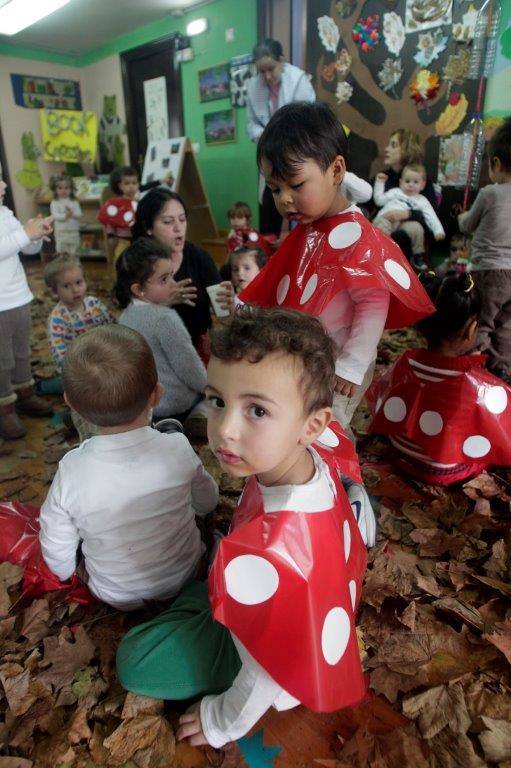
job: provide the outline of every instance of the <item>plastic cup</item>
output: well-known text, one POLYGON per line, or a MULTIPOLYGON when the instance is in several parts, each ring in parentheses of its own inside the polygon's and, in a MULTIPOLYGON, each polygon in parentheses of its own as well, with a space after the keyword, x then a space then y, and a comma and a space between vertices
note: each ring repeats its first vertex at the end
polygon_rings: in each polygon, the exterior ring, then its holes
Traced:
POLYGON ((217 317, 227 317, 230 313, 228 309, 224 309, 219 302, 218 297, 218 293, 221 293, 225 290, 221 284, 217 284, 215 285, 211 285, 206 288, 208 294, 214 311, 217 317))

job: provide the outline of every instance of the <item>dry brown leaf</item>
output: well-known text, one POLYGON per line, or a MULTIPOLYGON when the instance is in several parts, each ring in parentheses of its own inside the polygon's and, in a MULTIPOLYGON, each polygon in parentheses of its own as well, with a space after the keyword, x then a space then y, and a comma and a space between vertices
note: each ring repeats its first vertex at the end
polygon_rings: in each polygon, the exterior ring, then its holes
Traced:
POLYGON ((0 564, 0 616, 4 616, 8 613, 11 606, 11 600, 8 592, 9 588, 19 583, 21 580, 23 574, 23 570, 20 566, 12 564, 8 562, 4 562, 0 564))
POLYGON ((477 754, 474 749, 473 743, 467 735, 452 730, 447 726, 432 739, 428 741, 437 761, 436 765, 446 768, 487 768, 485 763, 477 754))
POLYGON ((82 741, 87 741, 92 737, 92 732, 89 727, 87 719, 87 710, 81 706, 76 711, 71 720, 68 735, 68 740, 70 744, 75 745, 82 741))
POLYGON ((393 510, 381 504, 378 514, 378 522, 380 530, 387 539, 398 542, 404 539, 407 539, 410 533, 413 529, 413 525, 408 521, 399 515, 393 510))
POLYGON ((10 616, 10 617, 0 620, 0 641, 2 641, 10 635, 14 628, 16 621, 16 616, 10 616))
POLYGON ((397 545, 393 544, 385 547, 383 551, 376 555, 372 568, 367 574, 363 589, 363 598, 364 602, 377 607, 381 606, 386 597, 407 597, 417 592, 418 562, 417 556, 402 549, 397 545))
POLYGON ((20 634, 25 637, 34 644, 48 635, 49 631, 48 624, 50 614, 48 602, 45 598, 38 600, 34 600, 23 613, 23 620, 20 634))
POLYGON ((480 612, 472 605, 458 597, 447 597, 435 601, 433 604, 436 609, 443 611, 466 623, 477 630, 482 631, 484 627, 485 621, 480 612))
POLYGON ((502 720, 496 720, 482 715, 481 720, 487 729, 479 734, 479 739, 483 748, 486 760, 493 762, 498 762, 506 760, 511 760, 511 722, 502 720))
POLYGON ((495 681, 483 675, 482 677, 472 681, 466 686, 465 693, 465 698, 470 715, 473 721, 483 715, 499 720, 502 719, 511 722, 511 698, 504 687, 495 685, 495 681))
POLYGON ((343 747, 339 755, 342 765, 344 760, 349 765, 359 768, 396 768, 396 766, 413 766, 413 768, 428 768, 428 762, 426 758, 427 750, 424 744, 424 752, 420 740, 415 737, 408 735, 404 729, 400 728, 387 734, 379 735, 372 734, 366 728, 359 728, 352 737, 343 747))
POLYGON ((505 492, 503 485, 498 483, 495 477, 483 471, 481 474, 469 481, 463 485, 463 491, 469 498, 476 499, 482 497, 489 499, 497 497, 506 502, 511 501, 511 497, 505 492))
POLYGON ((164 706, 163 700, 135 694, 128 691, 121 715, 121 719, 126 719, 133 718, 141 714, 153 714, 158 715, 163 714, 164 706))
POLYGON ((484 637, 502 652, 511 664, 511 619, 509 619, 504 622, 498 622, 494 624, 491 633, 485 633, 484 637))
POLYGON ((25 714, 38 699, 47 696, 47 691, 39 681, 31 679, 30 671, 17 664, 5 664, 0 669, 0 677, 10 709, 14 715, 19 716, 25 714))
POLYGON ((488 576, 504 579, 508 573, 509 553, 503 538, 493 544, 492 549, 492 555, 483 566, 488 576))
POLYGON ((123 721, 119 727, 104 741, 104 745, 110 752, 111 760, 114 765, 121 765, 131 758, 142 768, 139 758, 143 761, 143 768, 171 768, 175 749, 175 738, 169 723, 159 715, 139 715, 134 718, 123 721), (150 755, 152 750, 155 759, 150 755), (141 755, 142 751, 147 754, 141 755))
POLYGON ((94 763, 99 766, 106 764, 110 757, 110 753, 103 744, 106 737, 107 731, 106 727, 96 722, 94 725, 94 729, 89 744, 89 749, 91 757, 94 763))
POLYGON ((0 768, 32 768, 33 762, 30 760, 18 757, 0 757, 0 768))
POLYGON ((416 721, 422 737, 429 739, 436 736, 448 723, 453 731, 465 733, 470 726, 471 720, 467 708, 461 684, 457 683, 450 686, 444 685, 431 688, 420 694, 404 699, 402 706, 404 715, 416 721))
POLYGON ((42 664, 50 664, 49 668, 40 673, 39 678, 45 685, 52 685, 56 691, 66 685, 71 683, 76 672, 87 665, 94 654, 94 646, 82 626, 78 626, 73 642, 70 642, 72 635, 66 628, 62 629, 60 635, 44 638, 44 656, 42 664))

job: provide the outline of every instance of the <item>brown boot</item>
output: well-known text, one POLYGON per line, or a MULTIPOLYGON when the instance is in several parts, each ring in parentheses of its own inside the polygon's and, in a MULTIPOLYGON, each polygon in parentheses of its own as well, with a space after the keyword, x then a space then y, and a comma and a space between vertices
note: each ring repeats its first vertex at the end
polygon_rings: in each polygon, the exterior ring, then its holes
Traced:
POLYGON ((14 440, 24 437, 27 433, 25 428, 16 413, 14 403, 11 403, 7 405, 0 405, 0 436, 8 440, 14 440))
POLYGON ((45 401, 36 395, 33 385, 28 386, 17 389, 16 392, 18 398, 15 405, 16 411, 24 415, 35 417, 44 417, 53 415, 53 408, 45 401))

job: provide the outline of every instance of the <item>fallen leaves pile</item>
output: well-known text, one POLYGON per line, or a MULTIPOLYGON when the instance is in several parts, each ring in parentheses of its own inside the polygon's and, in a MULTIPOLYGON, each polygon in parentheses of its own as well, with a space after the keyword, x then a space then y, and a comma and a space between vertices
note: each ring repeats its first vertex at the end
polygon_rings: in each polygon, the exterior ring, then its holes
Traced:
MULTIPOLYGON (((377 501, 379 534, 376 547, 371 551, 358 622, 360 648, 371 692, 370 698, 355 709, 323 716, 300 709, 284 713, 268 712, 262 722, 265 736, 283 748, 272 764, 280 768, 303 766, 390 768, 401 766, 448 768, 511 767, 511 533, 511 486, 506 475, 483 474, 460 489, 445 491, 396 476, 388 462, 388 444, 364 433, 368 415, 361 411, 355 425, 362 435, 359 446, 366 487, 377 501), (300 738, 300 723, 311 724, 316 733, 327 734, 328 759, 299 749, 297 759, 290 742, 300 738)), ((162 702, 125 693, 115 675, 115 652, 121 636, 150 613, 126 615, 99 604, 87 608, 68 603, 60 592, 26 603, 21 593, 21 569, 5 562, 0 567, 0 768, 96 768, 119 765, 128 768, 192 768, 209 765, 233 768, 246 765, 238 748, 200 751, 174 742, 178 712, 162 702)), ((24 489, 47 483, 62 452, 68 449, 61 430, 48 430, 42 452, 47 452, 46 473, 13 468, 8 478, 0 476, 0 494, 18 500, 24 489)), ((210 537, 213 527, 226 531, 240 488, 239 482, 221 474, 207 446, 197 446, 202 460, 221 483, 221 503, 205 534, 210 537)), ((380 365, 386 365, 416 340, 412 330, 387 334, 380 350, 380 365)), ((50 365, 41 354, 41 366, 50 365)))

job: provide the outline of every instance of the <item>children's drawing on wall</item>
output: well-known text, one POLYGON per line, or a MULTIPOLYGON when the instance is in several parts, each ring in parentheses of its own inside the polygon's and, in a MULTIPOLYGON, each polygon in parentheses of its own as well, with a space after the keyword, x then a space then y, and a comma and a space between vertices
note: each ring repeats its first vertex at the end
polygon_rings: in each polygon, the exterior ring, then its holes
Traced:
POLYGON ((254 63, 252 54, 247 54, 232 58, 230 62, 230 83, 231 105, 238 108, 246 106, 247 90, 248 81, 256 74, 256 68, 254 63))
POLYGON ((405 28, 407 32, 415 32, 452 23, 452 4, 453 0, 406 0, 405 28))
POLYGON ((10 75, 14 98, 16 105, 23 107, 37 109, 61 109, 80 110, 82 106, 81 102, 80 83, 72 80, 16 74, 10 75))
POLYGON ((230 94, 230 65, 226 63, 198 71, 200 102, 206 102, 228 97, 230 94))
POLYGON ((233 142, 236 140, 235 114, 233 109, 226 109, 204 115, 204 123, 205 143, 209 145, 233 142))
POLYGON ((462 171, 467 167, 463 163, 464 152, 466 151, 465 138, 463 133, 440 139, 440 148, 438 174, 438 183, 443 186, 450 186, 463 187, 466 182, 466 174, 462 171))
POLYGON ((148 143, 157 142, 165 139, 169 137, 166 78, 163 76, 146 80, 143 82, 146 120, 147 139, 148 143))
POLYGON ((108 173, 116 167, 125 165, 125 144, 122 139, 125 133, 125 126, 117 113, 116 95, 105 95, 103 99, 103 112, 99 121, 99 173, 108 173))
POLYGON ((41 110, 40 114, 41 132, 43 147, 43 156, 45 160, 70 163, 79 163, 84 162, 93 163, 96 155, 97 135, 97 121, 95 112, 87 112, 51 110, 41 110))
POLYGON ((15 174, 16 180, 27 190, 31 191, 43 185, 43 179, 40 172, 38 164, 38 158, 42 153, 36 145, 32 131, 22 133, 21 143, 23 162, 22 169, 15 174))
POLYGON ((178 177, 183 155, 185 142, 185 137, 179 138, 167 138, 154 142, 150 142, 147 147, 142 176, 143 185, 149 183, 164 179, 167 186, 174 190, 176 180, 178 177))

